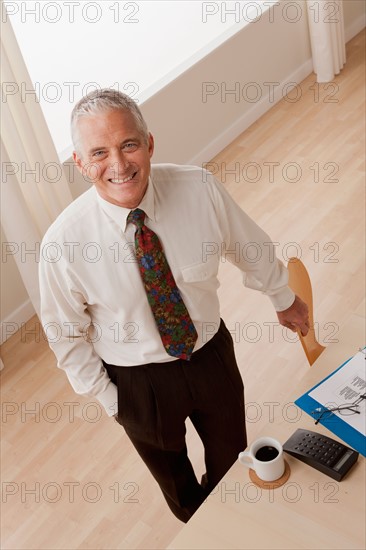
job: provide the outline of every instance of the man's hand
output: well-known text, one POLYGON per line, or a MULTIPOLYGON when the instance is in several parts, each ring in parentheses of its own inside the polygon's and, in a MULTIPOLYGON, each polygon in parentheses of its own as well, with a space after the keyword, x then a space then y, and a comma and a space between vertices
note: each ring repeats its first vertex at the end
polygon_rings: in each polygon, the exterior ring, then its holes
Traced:
POLYGON ((295 300, 293 304, 287 309, 283 311, 277 313, 280 324, 286 327, 295 332, 299 329, 304 337, 308 332, 309 328, 308 307, 298 296, 295 296, 295 300))

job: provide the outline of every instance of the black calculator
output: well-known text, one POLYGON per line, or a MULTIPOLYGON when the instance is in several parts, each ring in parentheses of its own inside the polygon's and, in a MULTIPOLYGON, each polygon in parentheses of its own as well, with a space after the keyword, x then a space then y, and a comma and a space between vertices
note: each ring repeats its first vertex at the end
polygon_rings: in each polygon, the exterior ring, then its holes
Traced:
POLYGON ((358 452, 328 437, 318 433, 303 429, 297 429, 295 433, 284 443, 283 450, 298 459, 336 480, 341 481, 346 474, 357 460, 359 455, 358 452))

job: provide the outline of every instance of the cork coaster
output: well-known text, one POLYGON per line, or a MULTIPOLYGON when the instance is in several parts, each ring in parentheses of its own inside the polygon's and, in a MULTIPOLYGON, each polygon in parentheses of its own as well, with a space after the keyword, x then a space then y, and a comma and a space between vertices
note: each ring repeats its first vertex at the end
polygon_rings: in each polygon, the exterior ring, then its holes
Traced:
POLYGON ((252 482, 257 486, 264 489, 275 489, 281 486, 286 483, 289 478, 291 470, 289 465, 285 459, 285 470, 283 474, 279 479, 271 481, 264 481, 258 477, 256 473, 253 469, 249 469, 249 476, 252 482))

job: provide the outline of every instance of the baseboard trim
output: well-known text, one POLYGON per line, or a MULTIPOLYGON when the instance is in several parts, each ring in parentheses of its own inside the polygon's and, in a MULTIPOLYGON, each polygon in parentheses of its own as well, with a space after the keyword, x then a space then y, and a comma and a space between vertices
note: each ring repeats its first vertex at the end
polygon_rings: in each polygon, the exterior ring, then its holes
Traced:
POLYGON ((25 301, 0 323, 1 330, 0 339, 0 346, 8 339, 16 333, 21 327, 25 320, 29 320, 36 312, 29 298, 28 300, 25 301))
POLYGON ((365 13, 360 16, 348 26, 345 30, 345 39, 346 43, 350 41, 352 39, 360 32, 365 28, 366 24, 366 13, 365 13))

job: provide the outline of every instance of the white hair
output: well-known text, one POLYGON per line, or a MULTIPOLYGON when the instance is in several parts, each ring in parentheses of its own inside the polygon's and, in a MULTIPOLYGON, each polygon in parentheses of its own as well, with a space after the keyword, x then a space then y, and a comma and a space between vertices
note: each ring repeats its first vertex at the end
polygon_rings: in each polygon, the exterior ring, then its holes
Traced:
POLYGON ((127 95, 109 88, 96 90, 81 98, 74 107, 71 116, 71 135, 75 150, 79 150, 79 138, 77 128, 78 118, 86 116, 91 116, 101 112, 114 110, 129 111, 134 118, 138 128, 147 143, 148 141, 148 128, 140 110, 135 101, 127 95))

